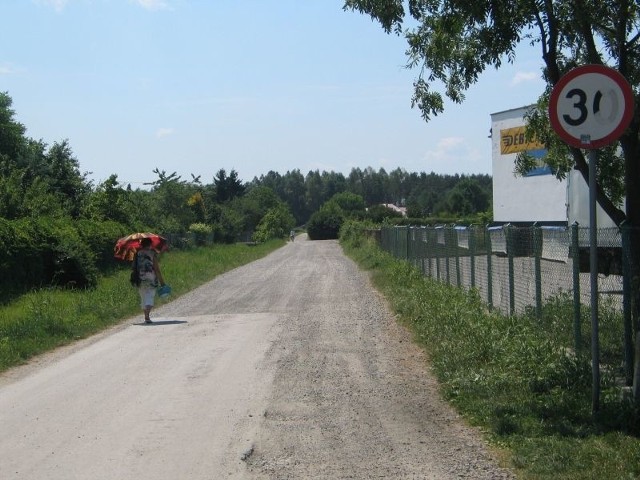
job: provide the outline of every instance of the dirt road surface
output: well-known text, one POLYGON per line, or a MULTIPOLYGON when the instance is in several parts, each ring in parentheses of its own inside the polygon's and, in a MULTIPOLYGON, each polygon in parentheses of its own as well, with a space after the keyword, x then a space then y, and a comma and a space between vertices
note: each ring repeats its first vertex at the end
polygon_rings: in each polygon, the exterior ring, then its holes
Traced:
POLYGON ((301 237, 267 257, 223 275, 192 292, 155 310, 154 325, 143 325, 139 315, 106 332, 40 358, 0 376, 0 480, 90 480, 343 479, 513 479, 509 472, 499 468, 477 433, 468 427, 440 398, 426 359, 403 328, 398 326, 380 296, 372 288, 365 273, 343 255, 336 241, 311 242, 301 237))

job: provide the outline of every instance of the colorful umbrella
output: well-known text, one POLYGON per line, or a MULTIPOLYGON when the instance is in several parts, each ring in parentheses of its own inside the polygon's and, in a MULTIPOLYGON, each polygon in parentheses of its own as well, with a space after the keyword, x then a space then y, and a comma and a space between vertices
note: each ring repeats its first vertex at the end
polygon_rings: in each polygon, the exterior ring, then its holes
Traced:
POLYGON ((141 245, 140 241, 144 238, 148 238, 151 239, 151 247, 159 253, 168 249, 168 243, 167 239, 157 234, 149 232, 140 232, 131 234, 118 240, 114 248, 114 257, 123 260, 133 261, 135 254, 141 245))

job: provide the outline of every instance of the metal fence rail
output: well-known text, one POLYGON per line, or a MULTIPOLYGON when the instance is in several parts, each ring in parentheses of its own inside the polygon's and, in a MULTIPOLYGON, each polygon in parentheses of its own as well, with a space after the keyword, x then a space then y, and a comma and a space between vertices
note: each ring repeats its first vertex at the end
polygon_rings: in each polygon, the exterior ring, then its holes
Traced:
MULTIPOLYGON (((545 301, 563 292, 574 294, 577 301, 588 306, 591 293, 588 266, 588 229, 577 227, 465 227, 457 226, 435 227, 387 227, 382 229, 380 239, 381 247, 395 256, 410 261, 427 276, 464 288, 475 288, 489 305, 509 315, 522 313, 529 306, 539 311, 545 301)), ((623 310, 622 234, 618 228, 598 230, 599 261, 598 294, 612 298, 607 304, 623 310)))
MULTIPOLYGON (((424 275, 460 288, 475 289, 488 306, 508 315, 516 315, 529 311, 538 316, 542 315, 543 305, 551 299, 563 295, 573 302, 573 326, 577 349, 581 341, 581 318, 589 306, 592 295, 589 266, 589 229, 575 225, 567 227, 518 227, 507 225, 498 227, 460 226, 414 227, 409 226, 383 227, 380 232, 379 241, 381 248, 394 256, 408 261, 421 270, 424 275)), ((620 340, 620 352, 624 351, 626 376, 630 381, 633 362, 633 332, 631 314, 631 279, 628 270, 628 247, 631 229, 608 228, 598 230, 598 277, 597 285, 598 303, 621 320, 616 322, 620 340)), ((569 327, 572 319, 566 319, 569 327)))

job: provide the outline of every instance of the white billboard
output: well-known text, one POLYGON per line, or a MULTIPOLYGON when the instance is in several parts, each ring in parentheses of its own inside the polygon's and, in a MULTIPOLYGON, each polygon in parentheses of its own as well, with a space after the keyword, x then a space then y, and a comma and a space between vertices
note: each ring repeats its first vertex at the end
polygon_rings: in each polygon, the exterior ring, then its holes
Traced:
POLYGON ((548 167, 540 165, 524 176, 514 174, 516 157, 519 152, 526 151, 534 157, 542 159, 545 153, 543 147, 535 142, 527 142, 524 135, 524 116, 529 106, 491 114, 493 198, 493 214, 495 222, 533 222, 550 223, 567 222, 567 182, 557 180, 548 167))

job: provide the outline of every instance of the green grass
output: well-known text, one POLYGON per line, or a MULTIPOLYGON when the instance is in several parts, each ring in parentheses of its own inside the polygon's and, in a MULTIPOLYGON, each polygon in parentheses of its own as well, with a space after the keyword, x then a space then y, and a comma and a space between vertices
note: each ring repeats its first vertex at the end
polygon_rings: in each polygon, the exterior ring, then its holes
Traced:
MULTIPOLYGON (((509 317, 490 311, 477 295, 424 277, 412 266, 381 251, 374 243, 348 228, 341 242, 348 255, 370 272, 375 285, 385 296, 401 321, 414 331, 416 341, 424 347, 440 382, 442 395, 459 410, 471 424, 478 427, 501 453, 500 457, 524 479, 640 479, 640 414, 630 401, 622 396, 615 372, 603 373, 601 409, 595 417, 591 411, 591 370, 588 344, 582 349, 587 354, 575 355, 573 348, 572 314, 569 299, 559 298, 545 306, 542 320, 529 315, 509 317)), ((620 331, 620 319, 614 320, 613 315, 603 315, 601 346, 614 363, 620 361, 620 339, 611 332, 620 331)), ((588 311, 583 328, 583 337, 588 337, 588 311)))
MULTIPOLYGON (((89 290, 42 289, 23 295, 6 305, 0 306, 0 372, 23 363, 34 356, 98 332, 140 312, 137 290, 129 284, 129 267, 125 265, 115 273, 101 278, 96 288, 89 290)), ((242 244, 202 247, 185 251, 172 251, 162 254, 160 262, 165 281, 172 287, 172 298, 179 296, 222 273, 260 258, 283 245, 284 241, 274 240, 266 243, 252 246, 242 244)))

